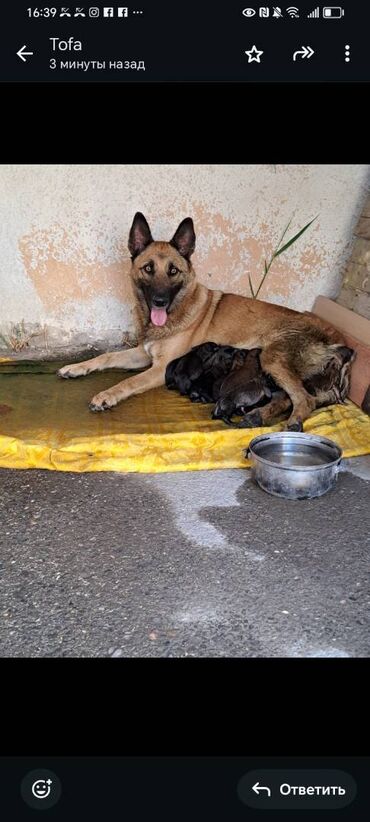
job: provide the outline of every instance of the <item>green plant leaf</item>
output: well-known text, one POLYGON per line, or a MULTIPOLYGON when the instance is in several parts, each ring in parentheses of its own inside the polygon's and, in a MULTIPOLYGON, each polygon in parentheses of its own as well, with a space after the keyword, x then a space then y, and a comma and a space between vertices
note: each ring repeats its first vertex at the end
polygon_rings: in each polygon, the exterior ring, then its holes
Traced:
POLYGON ((281 254, 299 238, 310 226, 317 218, 318 214, 316 217, 307 224, 295 235, 281 248, 276 251, 273 256, 275 258, 281 254))
POLYGON ((292 222, 293 217, 292 216, 288 223, 281 236, 276 247, 276 249, 273 254, 273 258, 276 252, 279 248, 290 226, 292 222))
POLYGON ((256 291, 254 291, 250 275, 248 275, 250 288, 253 299, 256 299, 263 285, 267 275, 275 258, 278 256, 291 246, 311 225, 317 219, 318 215, 309 222, 302 229, 280 248, 282 242, 287 233, 293 218, 291 218, 283 232, 277 245, 276 248, 272 254, 268 263, 265 257, 264 261, 264 272, 256 291))

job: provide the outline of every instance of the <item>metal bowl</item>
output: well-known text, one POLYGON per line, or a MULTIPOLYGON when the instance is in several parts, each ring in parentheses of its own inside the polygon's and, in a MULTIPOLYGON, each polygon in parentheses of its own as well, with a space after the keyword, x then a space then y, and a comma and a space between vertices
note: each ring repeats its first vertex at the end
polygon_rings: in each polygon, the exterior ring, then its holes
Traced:
POLYGON ((334 442, 326 438, 309 434, 288 431, 261 435, 253 439, 245 452, 245 456, 252 460, 252 475, 261 488, 271 494, 289 499, 301 499, 318 497, 324 494, 332 488, 336 480, 342 457, 342 451, 334 442))

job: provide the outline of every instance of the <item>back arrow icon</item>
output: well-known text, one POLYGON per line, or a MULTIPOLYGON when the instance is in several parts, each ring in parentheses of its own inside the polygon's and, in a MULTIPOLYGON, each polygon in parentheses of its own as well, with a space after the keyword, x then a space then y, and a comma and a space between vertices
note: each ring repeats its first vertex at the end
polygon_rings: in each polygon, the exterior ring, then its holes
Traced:
POLYGON ((309 58, 314 54, 314 50, 310 47, 306 47, 304 46, 303 45, 302 50, 294 52, 293 59, 295 62, 297 55, 302 55, 302 59, 306 57, 309 58))
POLYGON ((22 61, 26 62, 26 56, 32 56, 33 54, 33 52, 28 52, 23 50, 27 48, 25 44, 24 46, 21 47, 17 53, 17 57, 18 55, 22 61))
POLYGON ((267 791, 269 797, 271 797, 271 792, 270 788, 264 786, 260 786, 259 782, 256 782, 252 788, 253 791, 258 795, 259 795, 260 791, 267 791))

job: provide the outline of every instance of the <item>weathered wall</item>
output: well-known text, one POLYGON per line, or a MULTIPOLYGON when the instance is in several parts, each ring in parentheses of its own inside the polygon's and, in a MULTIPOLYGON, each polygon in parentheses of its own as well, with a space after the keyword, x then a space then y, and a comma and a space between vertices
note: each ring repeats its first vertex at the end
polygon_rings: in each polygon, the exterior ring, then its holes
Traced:
POLYGON ((340 288, 342 273, 351 248, 352 232, 369 189, 370 165, 81 165, 2 165, 0 169, 0 282, 1 292, 0 329, 6 339, 0 345, 10 344, 10 337, 26 337, 32 331, 43 332, 31 340, 31 345, 57 347, 107 341, 118 344, 124 331, 132 329, 127 238, 134 212, 141 210, 147 217, 155 239, 170 239, 180 220, 189 215, 194 218, 197 237, 197 249, 193 259, 200 280, 209 285, 249 295, 248 273, 256 287, 262 274, 264 259, 270 255, 284 228, 293 215, 290 236, 317 214, 319 218, 297 243, 275 261, 259 297, 302 310, 311 309, 318 293, 335 298, 340 288))

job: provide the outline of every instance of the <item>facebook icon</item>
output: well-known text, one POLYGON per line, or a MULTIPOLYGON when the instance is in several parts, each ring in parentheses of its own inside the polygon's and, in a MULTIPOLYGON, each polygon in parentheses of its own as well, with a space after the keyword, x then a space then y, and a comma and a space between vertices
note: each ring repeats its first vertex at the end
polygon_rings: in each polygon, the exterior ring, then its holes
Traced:
POLYGON ((103 16, 106 17, 113 17, 114 15, 114 8, 112 7, 105 7, 103 10, 103 16))

